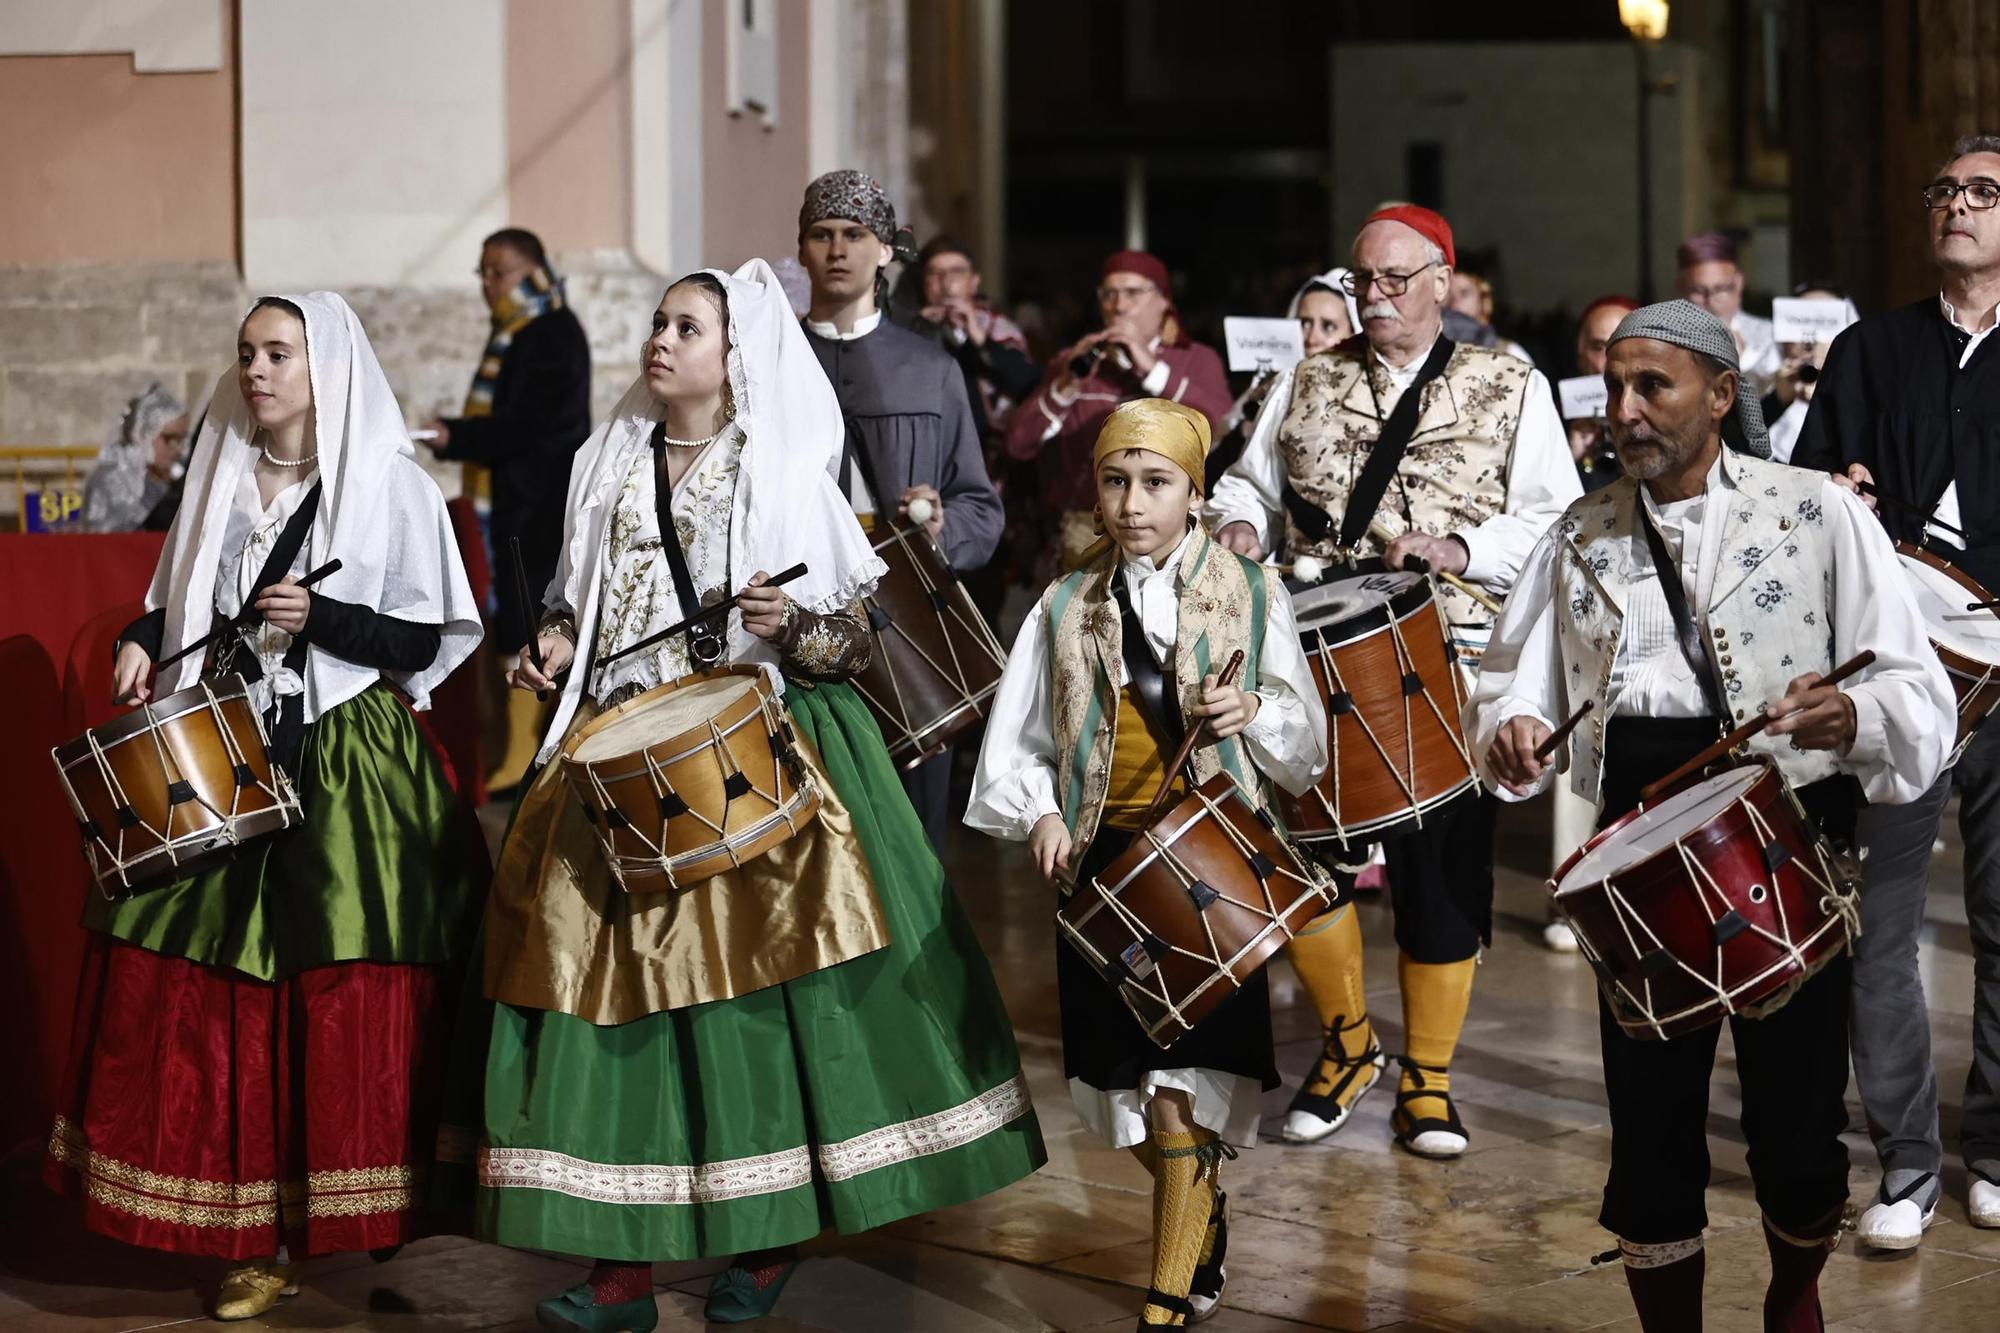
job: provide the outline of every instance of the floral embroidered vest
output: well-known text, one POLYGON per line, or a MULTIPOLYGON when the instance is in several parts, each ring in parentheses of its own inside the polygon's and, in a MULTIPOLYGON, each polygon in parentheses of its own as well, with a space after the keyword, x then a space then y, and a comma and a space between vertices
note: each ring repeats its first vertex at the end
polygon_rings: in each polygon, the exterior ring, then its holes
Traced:
MULTIPOLYGON (((1058 757, 1057 800, 1077 848, 1087 847, 1097 830, 1110 777, 1123 660, 1121 619, 1110 581, 1119 576, 1119 554, 1114 546, 1055 584, 1045 593, 1038 613, 1045 616, 1051 650, 1052 729, 1058 757)), ((1247 691, 1257 688, 1259 658, 1273 590, 1262 567, 1215 544, 1203 529, 1195 529, 1182 553, 1176 582, 1181 594, 1171 679, 1183 712, 1197 702, 1203 676, 1221 669, 1236 649, 1246 657, 1237 683, 1247 691)), ((1268 787, 1238 736, 1220 742, 1196 746, 1190 763, 1191 781, 1198 783, 1225 769, 1260 808, 1268 803, 1268 787)))
MULTIPOLYGON (((1832 669, 1832 576, 1823 539, 1822 474, 1726 451, 1722 465, 1736 487, 1718 487, 1710 496, 1711 520, 1725 523, 1702 635, 1724 689, 1732 727, 1751 717, 1799 675, 1832 669)), ((1588 697, 1597 705, 1572 742, 1572 785, 1589 800, 1600 799, 1608 691, 1623 632, 1623 611, 1631 586, 1637 547, 1645 539, 1636 526, 1637 480, 1626 477, 1573 503, 1555 526, 1558 637, 1567 705, 1572 710, 1588 697)), ((1765 735, 1750 742, 1751 750, 1772 756, 1795 787, 1829 776, 1836 770, 1830 752, 1801 750, 1787 737, 1765 735)))
MULTIPOLYGON (((1458 343, 1439 376, 1423 388, 1416 428, 1361 546, 1362 555, 1379 555, 1387 542, 1412 528, 1438 537, 1473 527, 1503 511, 1513 442, 1524 410, 1531 366, 1511 354, 1458 343)), ((1393 408, 1393 385, 1360 336, 1301 362, 1277 443, 1289 484, 1304 498, 1332 515, 1337 529, 1320 542, 1308 541, 1286 513, 1286 550, 1292 555, 1331 557, 1349 494, 1393 408)), ((1448 584, 1438 589, 1446 620, 1460 624, 1490 625, 1493 615, 1448 584)))

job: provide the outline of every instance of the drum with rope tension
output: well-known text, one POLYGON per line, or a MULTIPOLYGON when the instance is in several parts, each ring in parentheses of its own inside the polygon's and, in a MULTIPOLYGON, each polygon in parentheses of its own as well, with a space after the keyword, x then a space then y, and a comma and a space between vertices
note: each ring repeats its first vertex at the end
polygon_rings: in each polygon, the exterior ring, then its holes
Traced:
POLYGON ((1929 549, 1901 542, 1895 547, 1914 594, 1931 643, 1947 673, 1958 701, 1958 731, 1948 764, 1956 764, 1975 731, 2000 703, 2000 610, 1988 605, 1974 610, 1974 603, 1992 603, 1994 594, 1960 568, 1929 549))

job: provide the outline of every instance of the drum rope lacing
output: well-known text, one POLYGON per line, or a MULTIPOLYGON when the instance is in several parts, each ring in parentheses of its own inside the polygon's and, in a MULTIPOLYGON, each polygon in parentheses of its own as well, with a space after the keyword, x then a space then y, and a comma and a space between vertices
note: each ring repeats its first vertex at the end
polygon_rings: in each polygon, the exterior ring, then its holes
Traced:
MULTIPOLYGON (((635 855, 617 852, 606 837, 600 836, 604 853, 621 885, 628 871, 658 870, 666 875, 670 889, 680 888, 675 869, 714 857, 719 849, 736 869, 743 864, 737 853, 738 844, 754 840, 780 820, 796 835, 800 808, 817 799, 817 785, 809 773, 784 797, 785 764, 774 755, 774 786, 769 792, 759 787, 736 763, 725 739, 760 717, 772 736, 782 735, 781 718, 768 696, 751 713, 722 729, 711 719, 706 723, 709 737, 663 760, 651 747, 642 752, 649 784, 657 806, 664 810, 663 800, 671 796, 684 807, 681 815, 662 816, 658 839, 649 838, 634 822, 625 826, 651 855, 635 855), (714 750, 718 769, 726 784, 733 776, 742 776, 750 794, 756 794, 776 809, 732 836, 722 826, 681 800, 664 768, 687 761, 706 750, 714 750), (690 816, 715 834, 716 841, 676 855, 666 852, 667 832, 674 818, 690 816)), ((582 764, 600 814, 620 809, 600 775, 598 761, 582 764)), ((724 818, 733 799, 725 795, 724 818)))
MULTIPOLYGON (((888 626, 942 679, 953 685, 966 706, 978 703, 967 688, 965 668, 951 634, 942 634, 952 664, 949 671, 917 642, 900 623, 890 619, 888 626)), ((950 720, 960 710, 955 710, 919 731, 912 726, 911 711, 892 657, 883 664, 896 698, 893 716, 900 718, 904 737, 890 745, 892 755, 902 747, 919 743, 923 735, 950 720)), ((909 531, 889 523, 892 538, 876 546, 876 551, 891 543, 903 550, 908 566, 918 579, 940 622, 945 619, 945 608, 938 605, 941 588, 912 549, 909 531)), ((1007 657, 982 615, 966 616, 956 601, 950 604, 951 617, 972 635, 977 644, 991 655, 996 665, 1004 666, 1007 657)), ((891 715, 891 710, 871 693, 858 677, 850 683, 880 714, 891 715)), ((863 599, 865 609, 872 614, 878 604, 873 594, 863 599)))
MULTIPOLYGON (((1674 967, 1712 994, 1712 998, 1662 1016, 1654 1011, 1652 977, 1642 979, 1643 995, 1635 995, 1626 983, 1610 977, 1607 965, 1582 931, 1576 933, 1586 955, 1657 1038, 1667 1039, 1666 1025, 1688 1017, 1710 1003, 1719 1004, 1726 1015, 1760 1016, 1782 1006, 1813 971, 1805 951, 1838 923, 1846 928, 1849 940, 1860 936, 1858 905, 1851 893, 1842 893, 1827 859, 1824 840, 1815 838, 1815 852, 1823 875, 1795 858, 1790 861, 1821 893, 1818 905, 1828 918, 1802 941, 1794 942, 1783 895, 1775 892, 1775 871, 1770 899, 1778 915, 1781 937, 1746 919, 1748 930, 1783 952, 1783 958, 1731 987, 1722 975, 1722 948, 1716 948, 1713 980, 1670 951, 1623 890, 1608 876, 1600 883, 1634 959, 1663 951, 1674 967), (1789 964, 1800 974, 1782 990, 1740 1010, 1735 998, 1789 964), (1635 922, 1652 948, 1644 948, 1632 929, 1635 922)), ((1725 912, 1734 910, 1726 893, 1681 837, 1673 843, 1698 903, 1712 928, 1723 916, 1714 910, 1713 901, 1722 902, 1725 912)), ((1746 793, 1735 798, 1758 840, 1760 855, 1778 841, 1763 813, 1748 801, 1746 793)))
MULTIPOLYGON (((1399 770, 1379 736, 1359 708, 1344 714, 1356 721, 1407 801, 1417 829, 1422 830, 1425 814, 1459 795, 1465 784, 1456 784, 1429 802, 1419 802, 1415 787, 1417 781, 1414 726, 1410 693, 1402 698, 1406 770, 1399 770)), ((1336 837, 1345 846, 1349 841, 1341 814, 1342 803, 1339 752, 1339 726, 1337 717, 1329 721, 1330 760, 1327 771, 1333 786, 1333 798, 1330 804, 1321 785, 1316 783, 1310 791, 1334 825, 1336 837)), ((1470 750, 1459 730, 1447 721, 1426 684, 1420 692, 1441 730, 1452 743, 1470 775, 1477 772, 1470 750)), ((1402 621, 1393 619, 1388 627, 1400 675, 1406 676, 1415 672, 1415 659, 1402 630, 1402 621)), ((1351 694, 1323 637, 1313 651, 1338 694, 1351 694)), ((1464 703, 1456 665, 1447 664, 1454 698, 1461 708, 1464 703)))
MULTIPOLYGON (((1303 884, 1306 891, 1280 911, 1268 880, 1259 878, 1265 901, 1262 908, 1215 889, 1217 899, 1268 921, 1225 961, 1206 913, 1197 911, 1210 951, 1207 956, 1169 944, 1173 953, 1214 967, 1217 971, 1177 1002, 1167 989, 1163 972, 1156 965, 1149 984, 1136 979, 1120 980, 1120 990, 1134 1016, 1154 1039, 1170 1020, 1184 1032, 1192 1029, 1184 1010, 1222 979, 1240 989, 1242 984, 1232 969, 1276 929, 1289 939, 1295 937, 1286 920, 1308 896, 1326 904, 1324 884, 1283 865, 1275 865, 1273 873, 1303 884), (1157 1022, 1145 1015, 1126 993, 1126 987, 1139 990, 1166 1011, 1157 1022)), ((1150 827, 1141 834, 1155 851, 1119 887, 1120 891, 1154 858, 1168 867, 1185 891, 1199 880, 1172 846, 1205 820, 1217 824, 1232 847, 1247 863, 1259 852, 1205 791, 1192 792, 1203 808, 1163 839, 1150 827)), ((1155 932, 1095 876, 1090 883, 1100 900, 1140 942, 1155 932)), ((1109 962, 1077 928, 1064 919, 1064 932, 1103 968, 1109 962)), ((1278 839, 1293 867, 1304 868, 1282 836, 1278 839)))
MULTIPOLYGON (((206 839, 200 851, 210 850, 218 839, 239 843, 234 824, 242 815, 241 802, 245 784, 232 782, 229 811, 225 813, 188 782, 184 770, 162 741, 162 722, 150 700, 140 702, 146 725, 143 733, 151 742, 161 771, 172 784, 187 784, 193 792, 192 802, 207 810, 221 825, 215 830, 193 830, 176 838, 173 832, 175 813, 183 802, 169 802, 166 829, 158 829, 138 815, 93 729, 83 735, 100 778, 115 801, 115 810, 131 812, 134 822, 130 827, 144 831, 161 845, 151 855, 165 854, 170 865, 178 868, 183 860, 181 843, 194 836, 206 839)), ((201 711, 212 721, 233 775, 248 768, 248 755, 222 717, 221 700, 206 677, 199 682, 206 704, 166 719, 171 722, 201 711)), ((101 827, 97 837, 86 841, 85 848, 97 886, 108 902, 115 900, 105 887, 100 867, 99 848, 109 857, 123 887, 131 889, 130 869, 124 858, 126 824, 116 820, 119 835, 115 848, 105 841, 101 827)), ((272 766, 277 787, 267 786, 260 778, 252 784, 272 799, 284 821, 280 828, 293 826, 300 813, 296 794, 282 770, 272 766)), ((80 822, 90 818, 72 791, 70 800, 80 822)), ((260 716, 253 709, 251 715, 260 739, 268 746, 260 716)), ((233 693, 226 697, 247 700, 247 694, 233 693)), ((137 739, 136 735, 120 739, 115 745, 137 739)))

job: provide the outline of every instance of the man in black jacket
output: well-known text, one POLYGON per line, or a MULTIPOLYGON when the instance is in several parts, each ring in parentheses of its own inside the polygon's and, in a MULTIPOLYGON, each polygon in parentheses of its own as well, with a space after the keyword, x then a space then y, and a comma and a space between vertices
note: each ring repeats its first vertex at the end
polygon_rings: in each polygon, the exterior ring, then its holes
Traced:
MULTIPOLYGON (((2000 299, 2000 135, 1962 138, 1923 195, 1942 291, 1911 305, 1860 320, 1833 340, 1791 459, 1793 465, 1825 471, 1864 496, 1895 540, 1925 544, 1990 589, 2000 589, 2000 339, 1993 339, 2000 299)), ((1954 765, 1917 802, 1864 808, 1857 828, 1865 854, 1861 936, 1855 947, 1852 1040, 1856 1079, 1883 1170, 1881 1191, 1856 1228, 1861 1243, 1895 1250, 1915 1247, 1938 1207, 1942 1153, 1937 1086, 1917 945, 1924 923, 1932 844, 1953 785, 1959 788, 1966 914, 1975 960, 1972 1060, 1964 1096, 1959 1147, 1969 1175, 1968 1218, 1979 1227, 2000 1227, 2000 725, 1989 723, 1965 744, 1954 765)), ((1958 606, 1952 616, 1968 634, 1977 627, 1958 606)))
MULTIPOLYGON (((564 523, 563 509, 573 453, 591 430, 591 363, 586 333, 565 302, 562 284, 552 271, 540 239, 532 232, 510 227, 485 238, 477 272, 492 321, 491 333, 461 416, 431 423, 437 437, 428 442, 440 459, 477 464, 490 472, 490 524, 499 613, 490 642, 509 660, 518 654, 535 627, 540 607, 522 605, 510 563, 510 538, 520 540, 530 597, 537 602, 555 573, 564 523)), ((541 713, 533 694, 508 690, 508 745, 489 782, 497 790, 520 781, 540 740, 541 713)))

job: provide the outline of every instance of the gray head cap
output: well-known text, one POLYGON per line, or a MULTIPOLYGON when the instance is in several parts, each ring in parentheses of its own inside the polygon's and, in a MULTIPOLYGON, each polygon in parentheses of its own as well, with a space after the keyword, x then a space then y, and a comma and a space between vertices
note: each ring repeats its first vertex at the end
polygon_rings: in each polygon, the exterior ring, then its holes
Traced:
MULTIPOLYGON (((1629 338, 1653 339, 1705 355, 1741 376, 1740 358, 1735 338, 1728 326, 1711 312, 1681 298, 1635 309, 1623 319, 1607 342, 1607 346, 1629 338)), ((1737 431, 1728 430, 1729 421, 1725 419, 1725 440, 1733 447, 1758 457, 1769 458, 1770 446, 1759 398, 1746 379, 1740 382, 1733 411, 1737 431)))

